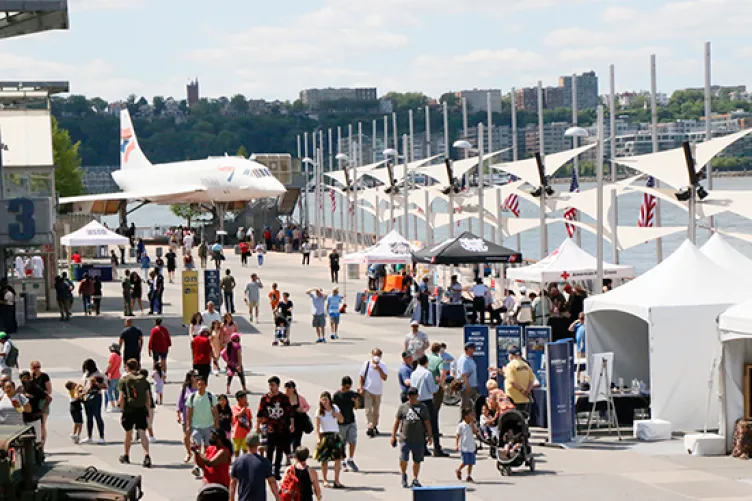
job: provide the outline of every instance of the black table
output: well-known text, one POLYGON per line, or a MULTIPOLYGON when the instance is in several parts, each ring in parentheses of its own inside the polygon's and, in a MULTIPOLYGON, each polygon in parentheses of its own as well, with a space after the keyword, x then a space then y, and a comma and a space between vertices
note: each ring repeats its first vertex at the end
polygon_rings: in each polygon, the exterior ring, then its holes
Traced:
POLYGON ((404 293, 400 292, 398 293, 383 293, 378 295, 370 316, 400 316, 404 314, 411 300, 404 293))
POLYGON ((458 304, 446 303, 442 303, 441 308, 441 314, 439 326, 444 327, 460 327, 466 325, 466 312, 464 304, 460 303, 458 304))
MULTIPOLYGON (((646 394, 614 394, 613 396, 618 422, 620 426, 632 426, 634 418, 634 411, 638 409, 650 409, 650 396, 646 394)), ((533 393, 534 403, 531 410, 531 425, 536 427, 547 428, 547 401, 546 397, 547 390, 543 388, 534 388, 533 393)), ((592 403, 588 401, 588 395, 577 395, 575 402, 575 413, 589 413, 592 408, 592 403)), ((607 402, 603 401, 596 404, 596 410, 599 412, 605 412, 607 408, 607 402)))
POLYGON ((552 333, 552 337, 551 341, 554 342, 567 338, 574 339, 574 333, 569 332, 569 327, 573 321, 568 317, 549 317, 547 320, 548 324, 551 328, 552 333))

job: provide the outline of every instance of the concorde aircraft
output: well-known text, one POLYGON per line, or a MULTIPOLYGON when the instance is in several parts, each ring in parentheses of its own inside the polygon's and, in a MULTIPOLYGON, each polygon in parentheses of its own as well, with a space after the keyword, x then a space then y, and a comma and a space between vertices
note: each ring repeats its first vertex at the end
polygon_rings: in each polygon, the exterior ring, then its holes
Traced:
POLYGON ((164 204, 189 203, 207 205, 214 205, 276 197, 286 192, 285 188, 263 164, 240 157, 228 156, 160 164, 152 164, 140 149, 128 109, 123 109, 121 113, 120 144, 120 169, 111 173, 114 180, 123 192, 60 198, 60 205, 73 205, 79 209, 99 213, 112 211, 112 203, 136 201, 164 204))

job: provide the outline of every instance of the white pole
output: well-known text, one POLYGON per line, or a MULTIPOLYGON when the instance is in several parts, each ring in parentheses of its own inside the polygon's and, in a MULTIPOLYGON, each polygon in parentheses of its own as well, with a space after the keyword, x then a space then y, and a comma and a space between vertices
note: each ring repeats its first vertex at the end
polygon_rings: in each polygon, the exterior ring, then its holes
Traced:
MULTIPOLYGON (((517 124, 516 101, 516 89, 512 87, 511 94, 511 115, 512 149, 512 157, 514 162, 518 161, 518 135, 517 124)), ((521 236, 519 231, 516 236, 516 250, 521 251, 521 236)))
POLYGON ((392 115, 393 130, 392 132, 394 139, 394 149, 398 151, 399 151, 399 141, 397 123, 397 116, 396 112, 393 112, 392 115))
POLYGON ((318 248, 316 254, 317 260, 321 261, 323 247, 324 233, 324 223, 325 221, 323 197, 323 181, 324 159, 324 134, 323 130, 319 130, 319 149, 318 170, 317 185, 318 201, 317 212, 320 212, 317 234, 317 242, 318 248))
MULTIPOLYGON (((328 154, 329 172, 333 172, 334 168, 333 133, 331 127, 328 130, 328 154)), ((330 227, 331 231, 332 245, 333 248, 336 248, 335 229, 335 222, 334 220, 335 216, 334 212, 330 206, 330 210, 324 212, 329 212, 330 216, 331 223, 330 227)), ((330 191, 334 184, 334 183, 329 181, 330 191)), ((331 194, 330 199, 331 201, 331 194)))
MULTIPOLYGON (((694 186, 690 186, 690 192, 688 218, 688 239, 694 244, 696 244, 696 224, 697 220, 696 215, 696 205, 697 201, 696 196, 696 190, 694 186)), ((695 144, 691 144, 692 168, 696 170, 695 157, 695 144)))
POLYGON ((598 133, 598 156, 596 164, 597 198, 596 208, 597 214, 597 232, 596 247, 597 251, 596 274, 596 289, 595 293, 601 293, 603 285, 603 260, 604 256, 603 243, 603 209, 604 205, 603 194, 603 174, 604 136, 604 110, 602 104, 597 107, 598 133))
MULTIPOLYGON (((491 92, 487 92, 487 137, 486 148, 489 153, 494 152, 493 143, 493 132, 492 99, 491 92)), ((493 238, 491 239, 495 242, 496 241, 495 228, 494 226, 492 233, 493 238)), ((485 188, 485 182, 480 183, 482 193, 485 188)), ((481 210, 483 214, 486 212, 483 205, 481 202, 481 210)), ((481 168, 484 173, 483 181, 485 178, 485 173, 481 163, 481 168)), ((485 224, 481 221, 481 227, 485 224)))
MULTIPOLYGON (((659 151, 658 132, 657 90, 657 78, 656 57, 654 53, 651 57, 651 124, 652 150, 654 153, 659 151)), ((656 197, 655 208, 655 227, 661 227, 661 203, 660 199, 656 197)), ((663 258, 662 245, 662 238, 655 239, 656 245, 656 257, 657 263, 661 263, 663 258)), ((659 180, 655 178, 655 188, 659 188, 660 184, 659 180)))
MULTIPOLYGON (((343 192, 340 198, 339 211, 339 240, 342 244, 344 251, 347 251, 345 235, 344 212, 344 206, 346 202, 346 192, 343 192)), ((341 127, 337 126, 337 143, 338 145, 337 150, 338 154, 342 152, 342 132, 341 127)), ((343 171, 343 166, 342 161, 338 159, 337 161, 339 172, 343 171)))
POLYGON ((371 163, 376 163, 376 150, 377 128, 377 120, 374 119, 372 122, 372 135, 371 139, 372 149, 372 158, 371 163))
POLYGON ((314 191, 314 210, 313 214, 314 224, 314 230, 313 234, 317 248, 314 255, 318 255, 318 247, 320 247, 320 216, 318 190, 318 176, 320 168, 320 150, 317 145, 317 137, 318 135, 315 131, 312 135, 314 160, 313 169, 314 191))
POLYGON ((426 152, 426 158, 431 157, 431 131, 430 112, 430 108, 427 104, 425 107, 425 120, 426 126, 425 124, 426 152))
MULTIPOLYGON (((446 101, 442 102, 443 112, 444 142, 444 152, 445 158, 451 162, 449 140, 448 115, 448 106, 446 101)), ((449 236, 450 238, 454 236, 454 209, 453 192, 451 189, 448 198, 449 196, 449 206, 448 210, 449 220, 449 236)), ((452 179, 449 179, 449 185, 452 186, 452 179)))
MULTIPOLYGON (((353 247, 353 216, 351 211, 352 193, 350 190, 346 195, 347 199, 346 216, 346 237, 349 247, 353 247)), ((353 164, 354 153, 353 138, 353 128, 352 124, 348 124, 348 146, 347 153, 348 159, 345 168, 350 169, 353 164)), ((352 184, 355 185, 355 180, 351 175, 350 179, 352 184)))
POLYGON ((403 217, 401 221, 401 230, 404 237, 408 240, 410 239, 408 210, 409 200, 408 166, 408 155, 407 150, 409 146, 409 138, 407 134, 403 134, 403 177, 402 181, 403 193, 403 217))
MULTIPOLYGON (((548 237, 547 226, 545 221, 546 217, 546 202, 545 204, 546 195, 545 190, 542 186, 541 193, 539 200, 540 204, 540 248, 541 254, 540 258, 542 259, 548 255, 548 237)), ((543 108, 543 90, 542 81, 538 81, 538 114, 539 136, 539 151, 545 167, 545 150, 544 131, 543 108)))
MULTIPOLYGON (((611 183, 617 183, 617 165, 615 161, 616 153, 616 117, 615 70, 613 63, 610 67, 610 94, 609 98, 610 114, 610 155, 611 159, 610 166, 611 183)), ((611 199, 611 234, 612 260, 614 264, 619 264, 618 235, 618 198, 614 189, 610 189, 611 199)))
MULTIPOLYGON (((305 231, 310 233, 309 210, 309 195, 308 191, 309 177, 309 166, 308 162, 304 162, 304 187, 303 191, 304 197, 303 201, 304 203, 304 215, 303 219, 304 223, 305 231)), ((309 158, 308 153, 308 134, 306 131, 304 134, 304 158, 309 158)))
POLYGON ((376 214, 374 218, 374 222, 375 234, 378 241, 381 237, 381 220, 380 201, 380 197, 376 194, 375 201, 376 214))
POLYGON ((497 187, 495 191, 496 197, 497 220, 498 236, 496 242, 503 246, 504 241, 503 226, 502 194, 501 188, 497 187))
POLYGON ((484 166, 484 125, 480 122, 477 127, 478 135, 478 188, 479 190, 478 195, 479 211, 480 231, 479 235, 481 239, 485 238, 485 220, 484 197, 484 181, 485 177, 484 166))
MULTIPOLYGON (((573 74, 571 78, 572 84, 572 121, 574 127, 578 126, 578 107, 577 84, 577 75, 573 74)), ((575 156, 573 160, 573 168, 577 176, 579 176, 579 156, 575 156)), ((581 246, 581 231, 575 226, 575 240, 578 246, 581 246)), ((579 145, 579 139, 575 134, 572 136, 573 148, 577 148, 579 145)), ((576 216, 579 221, 579 211, 576 216)))
POLYGON ((297 138, 297 156, 300 160, 301 154, 301 137, 298 133, 297 138))
POLYGON ((407 156, 410 162, 414 161, 414 114, 412 109, 408 111, 409 139, 409 153, 407 156))
MULTIPOLYGON (((408 121, 409 133, 408 146, 409 152, 405 152, 405 163, 414 161, 414 113, 411 108, 408 112, 408 121)), ((411 219, 413 222, 416 240, 417 238, 417 219, 409 215, 408 207, 406 205, 405 210, 405 222, 406 228, 410 225, 411 219)), ((405 168, 405 177, 403 182, 406 195, 405 196, 407 201, 408 193, 411 185, 409 177, 410 177, 410 172, 409 174, 405 168)))
MULTIPOLYGON (((384 130, 384 134, 383 149, 387 149, 388 147, 389 141, 388 124, 389 124, 387 115, 384 115, 383 120, 384 130)), ((383 159, 388 160, 386 157, 383 159)))
MULTIPOLYGON (((463 96, 461 100, 462 106, 463 135, 463 139, 468 140, 468 114, 467 99, 463 96)), ((464 153, 464 157, 466 160, 469 156, 469 150, 465 148, 464 153)))
MULTIPOLYGON (((711 43, 706 41, 705 46, 705 113, 706 121, 705 125, 706 141, 712 140, 712 127, 711 72, 711 43)), ((708 190, 713 190, 713 175, 712 162, 708 162, 706 167, 707 177, 707 184, 708 190)), ((710 224, 710 232, 715 231, 714 217, 710 216, 709 220, 710 224)))
POLYGON ((355 247, 356 251, 359 249, 360 243, 360 236, 359 234, 361 229, 360 220, 359 221, 361 212, 359 207, 358 198, 358 193, 357 186, 359 185, 356 166, 362 166, 363 136, 362 122, 358 122, 358 137, 357 158, 357 162, 353 162, 353 182, 356 188, 353 193, 354 213, 355 247))
POLYGON ((429 245, 433 245, 434 241, 434 237, 430 222, 431 207, 431 203, 428 190, 424 188, 424 192, 425 200, 424 199, 425 207, 425 212, 424 210, 425 221, 426 241, 429 245))

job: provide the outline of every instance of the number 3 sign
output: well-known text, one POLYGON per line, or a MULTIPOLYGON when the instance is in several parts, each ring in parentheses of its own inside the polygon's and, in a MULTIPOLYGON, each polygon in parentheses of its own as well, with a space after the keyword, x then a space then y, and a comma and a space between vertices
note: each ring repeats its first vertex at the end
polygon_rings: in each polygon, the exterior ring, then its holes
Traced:
POLYGON ((43 245, 52 243, 53 214, 51 198, 33 198, 21 197, 11 199, 0 199, 0 247, 19 245, 28 245, 32 246, 43 245))
POLYGON ((35 206, 33 200, 26 198, 17 198, 8 201, 8 212, 15 214, 15 223, 9 224, 8 229, 9 236, 13 240, 24 242, 32 240, 36 233, 34 214, 35 206))

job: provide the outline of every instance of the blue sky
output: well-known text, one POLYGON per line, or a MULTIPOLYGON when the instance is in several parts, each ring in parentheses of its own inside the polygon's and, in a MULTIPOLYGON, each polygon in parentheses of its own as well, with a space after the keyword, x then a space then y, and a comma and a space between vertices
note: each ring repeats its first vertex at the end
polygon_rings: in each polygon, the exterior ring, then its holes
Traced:
POLYGON ((147 96, 160 95, 184 98, 186 81, 198 76, 203 97, 242 93, 250 98, 295 99, 300 89, 311 87, 376 86, 381 94, 390 91, 422 91, 433 97, 450 90, 534 86, 538 80, 555 86, 560 75, 594 69, 601 77, 601 91, 607 91, 608 64, 616 64, 617 91, 649 88, 649 55, 655 53, 658 59, 658 87, 663 92, 703 84, 703 44, 707 39, 713 43, 713 84, 752 84, 752 39, 748 38, 752 20, 752 0, 618 1, 606 0, 308 0, 220 0, 212 3, 193 0, 70 0, 71 30, 0 41, 0 60, 4 80, 69 79, 72 92, 116 100, 133 93, 147 96))

